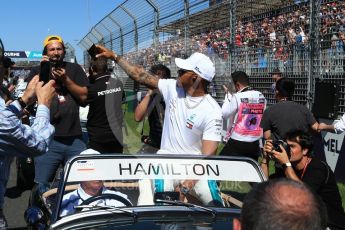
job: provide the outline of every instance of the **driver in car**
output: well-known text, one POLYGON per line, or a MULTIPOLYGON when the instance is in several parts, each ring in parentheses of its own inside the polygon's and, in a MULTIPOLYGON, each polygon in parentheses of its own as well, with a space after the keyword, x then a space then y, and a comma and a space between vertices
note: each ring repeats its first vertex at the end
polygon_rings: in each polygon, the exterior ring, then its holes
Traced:
POLYGON ((76 212, 75 206, 84 204, 88 204, 94 206, 107 206, 116 207, 127 206, 127 202, 131 203, 126 194, 108 189, 105 187, 103 181, 99 180, 95 180, 93 181, 85 181, 81 182, 77 190, 64 195, 61 206, 61 210, 60 217, 72 214, 76 212), (96 199, 92 202, 86 202, 88 199, 105 194, 114 194, 120 197, 124 198, 124 200, 128 202, 121 201, 116 199, 107 198, 103 199, 100 196, 100 199, 96 199))

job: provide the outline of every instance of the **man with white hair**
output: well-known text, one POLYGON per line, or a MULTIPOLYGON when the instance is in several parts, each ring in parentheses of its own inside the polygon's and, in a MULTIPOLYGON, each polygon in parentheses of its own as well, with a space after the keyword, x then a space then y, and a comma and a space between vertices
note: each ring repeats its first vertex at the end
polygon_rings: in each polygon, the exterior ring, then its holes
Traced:
MULTIPOLYGON (((206 55, 199 53, 192 54, 189 58, 185 59, 176 58, 175 62, 178 68, 178 79, 161 79, 147 72, 141 67, 136 66, 129 63, 120 56, 103 46, 97 45, 100 52, 96 57, 104 56, 115 61, 133 80, 145 85, 151 89, 158 88, 164 99, 166 106, 162 137, 161 148, 157 153, 160 154, 176 154, 215 155, 218 144, 221 139, 222 118, 221 109, 217 102, 207 93, 207 87, 215 75, 215 67, 211 60, 206 55)), ((167 191, 173 189, 180 191, 182 195, 187 195, 191 189, 199 186, 199 181, 186 180, 175 183, 161 183, 158 187, 162 190, 167 191)), ((207 183, 211 194, 199 194, 196 192, 204 203, 215 202, 221 202, 216 183, 207 183)))

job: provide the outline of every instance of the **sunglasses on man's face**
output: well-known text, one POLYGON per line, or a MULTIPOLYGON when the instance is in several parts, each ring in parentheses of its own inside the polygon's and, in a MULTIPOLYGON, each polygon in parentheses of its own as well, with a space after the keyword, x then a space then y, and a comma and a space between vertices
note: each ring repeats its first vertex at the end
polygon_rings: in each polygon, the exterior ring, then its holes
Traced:
POLYGON ((183 75, 188 72, 192 72, 190 70, 180 69, 177 71, 179 77, 183 75))

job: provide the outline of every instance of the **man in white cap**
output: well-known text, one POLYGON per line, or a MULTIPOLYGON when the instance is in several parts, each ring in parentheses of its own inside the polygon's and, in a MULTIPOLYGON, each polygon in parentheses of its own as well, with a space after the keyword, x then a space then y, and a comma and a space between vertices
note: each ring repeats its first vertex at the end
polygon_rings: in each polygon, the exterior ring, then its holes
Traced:
POLYGON ((203 54, 199 53, 194 53, 187 59, 176 58, 175 62, 178 68, 178 79, 160 79, 153 75, 147 72, 142 68, 131 64, 110 50, 102 46, 97 46, 101 52, 97 57, 102 56, 112 59, 134 80, 152 89, 158 88, 162 95, 166 103, 166 107, 162 138, 161 148, 158 153, 163 154, 193 154, 198 155, 202 154, 209 155, 214 155, 217 149, 218 143, 221 139, 221 132, 222 120, 221 109, 217 102, 207 93, 207 86, 212 80, 215 74, 215 67, 211 60, 203 54))
MULTIPOLYGON (((166 106, 161 145, 161 149, 156 153, 161 154, 176 154, 215 155, 218 144, 221 140, 222 117, 220 105, 207 93, 207 87, 215 75, 215 67, 211 60, 203 54, 199 53, 192 54, 189 58, 185 59, 176 58, 175 62, 178 68, 178 79, 160 79, 144 70, 143 68, 129 63, 124 59, 112 51, 102 46, 96 45, 100 52, 96 57, 104 56, 113 60, 134 80, 152 89, 158 88, 164 99, 166 106)), ((181 182, 178 186, 181 192, 185 195, 199 182, 187 180, 181 182)), ((211 191, 212 197, 203 199, 222 202, 217 192, 211 191)), ((164 192, 168 186, 170 188, 176 188, 176 184, 167 183, 163 183, 164 192)), ((217 186, 215 182, 213 186, 209 186, 210 190, 217 190, 217 186)))

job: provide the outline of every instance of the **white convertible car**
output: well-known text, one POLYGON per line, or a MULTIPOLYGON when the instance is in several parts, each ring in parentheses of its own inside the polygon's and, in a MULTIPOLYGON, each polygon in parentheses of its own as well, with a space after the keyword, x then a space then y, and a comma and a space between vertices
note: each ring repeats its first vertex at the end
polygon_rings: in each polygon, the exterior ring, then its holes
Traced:
POLYGON ((231 229, 233 217, 239 217, 243 198, 254 185, 266 179, 257 163, 248 158, 213 157, 170 155, 124 155, 83 155, 73 158, 66 164, 57 187, 48 191, 34 201, 25 213, 25 217, 29 228, 38 229, 193 229, 231 229), (97 191, 91 195, 90 191, 97 191))

